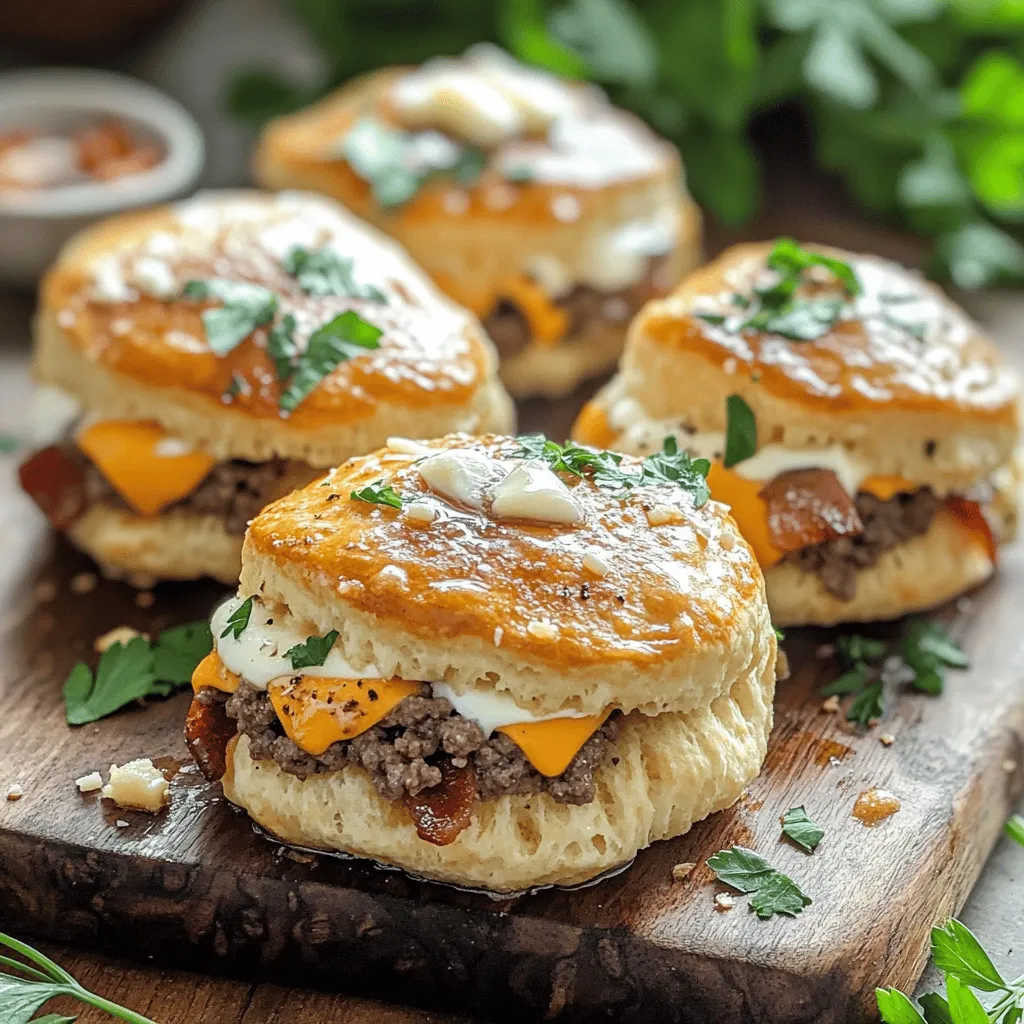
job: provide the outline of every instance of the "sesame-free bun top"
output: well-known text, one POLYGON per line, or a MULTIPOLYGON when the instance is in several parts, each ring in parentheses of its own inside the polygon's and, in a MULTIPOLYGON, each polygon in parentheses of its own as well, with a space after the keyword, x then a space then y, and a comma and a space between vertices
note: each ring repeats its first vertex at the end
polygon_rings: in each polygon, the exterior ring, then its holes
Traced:
POLYGON ((495 353, 475 318, 443 296, 399 246, 327 198, 296 193, 208 192, 176 205, 111 218, 73 238, 43 281, 37 331, 36 377, 73 393, 89 411, 106 417, 156 420, 170 431, 222 458, 296 457, 326 466, 379 445, 395 429, 430 435, 461 429, 502 429, 510 423, 510 405, 495 377, 495 353), (219 300, 199 301, 181 294, 186 281, 212 279, 247 282, 267 289, 277 297, 277 324, 291 313, 295 319, 294 339, 300 353, 314 330, 349 309, 382 330, 378 348, 359 352, 333 368, 289 414, 278 408, 283 388, 267 348, 269 323, 259 327, 226 355, 211 350, 201 313, 220 305, 219 300), (309 293, 283 263, 296 246, 313 253, 328 248, 351 262, 351 274, 359 287, 376 290, 371 297, 309 293))
MULTIPOLYGON (((745 312, 731 300, 775 279, 766 265, 771 243, 735 245, 712 262, 687 276, 671 296, 649 303, 632 324, 618 387, 640 403, 651 420, 678 420, 698 432, 724 431, 727 395, 740 394, 755 412, 759 445, 774 443, 797 449, 841 444, 875 473, 897 475, 945 493, 984 478, 1008 459, 1018 437, 1018 383, 995 347, 972 320, 937 287, 899 265, 873 256, 811 246, 849 263, 862 288, 835 325, 815 341, 801 341, 714 322, 722 314, 740 322, 745 312)), ((823 272, 797 294, 819 296, 842 295, 838 281, 823 272)))
POLYGON ((270 123, 262 137, 254 159, 256 180, 269 187, 303 187, 325 192, 399 239, 441 284, 456 287, 455 294, 488 293, 497 283, 543 264, 558 265, 567 282, 613 292, 633 282, 623 277, 655 236, 660 253, 669 254, 668 274, 679 275, 699 247, 700 212, 681 188, 682 170, 678 151, 632 114, 612 106, 598 88, 560 79, 524 66, 485 43, 460 58, 438 58, 418 68, 395 67, 362 76, 308 108, 270 123), (443 173, 428 179, 411 197, 393 206, 383 205, 345 157, 346 141, 355 126, 369 122, 389 129, 434 130, 483 154, 484 168, 475 178, 443 173), (534 111, 502 123, 505 100, 493 91, 495 80, 534 111), (436 80, 437 110, 415 106, 436 80), (493 99, 498 111, 487 110, 486 98, 493 99), (478 134, 490 124, 494 135, 478 134))
MULTIPOLYGON (((670 483, 634 488, 625 496, 568 474, 560 475, 583 514, 575 525, 502 518, 453 502, 428 488, 416 463, 436 450, 472 449, 503 461, 516 458, 520 445, 512 438, 454 435, 423 447, 400 443, 344 464, 327 477, 270 505, 248 526, 239 595, 260 594, 321 635, 337 629, 339 648, 352 666, 374 665, 384 677, 446 682, 457 691, 504 689, 523 707, 543 715, 567 708, 594 715, 609 706, 653 714, 704 707, 775 649, 761 571, 724 507, 712 501, 696 509, 691 494, 670 483), (403 499, 402 510, 351 499, 351 492, 379 482, 391 486, 403 499), (436 518, 424 523, 408 506, 423 503, 436 518)), ((623 466, 635 470, 639 460, 625 459, 623 466)))

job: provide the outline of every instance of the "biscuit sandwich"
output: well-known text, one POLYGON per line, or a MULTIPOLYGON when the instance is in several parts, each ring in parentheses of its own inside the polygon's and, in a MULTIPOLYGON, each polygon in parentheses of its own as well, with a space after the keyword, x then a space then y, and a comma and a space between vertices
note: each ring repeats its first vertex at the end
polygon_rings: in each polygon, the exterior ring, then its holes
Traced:
POLYGON ((624 865, 650 843, 685 833, 696 821, 733 803, 760 769, 772 720, 776 649, 759 566, 722 505, 708 500, 704 465, 669 447, 645 461, 545 441, 542 437, 452 436, 425 444, 398 439, 269 506, 249 525, 239 591, 213 615, 214 650, 195 672, 186 739, 208 777, 222 777, 224 793, 278 839, 303 847, 354 854, 431 879, 508 893, 554 883, 573 885, 624 865))
POLYGON ((739 244, 685 279, 669 298, 649 304, 634 322, 618 374, 583 411, 574 428, 575 439, 637 454, 660 448, 666 437, 713 463, 708 478, 713 497, 727 504, 765 571, 769 602, 776 625, 819 624, 893 618, 940 604, 984 581, 995 569, 998 547, 1015 533, 1018 501, 1018 382, 980 328, 937 287, 899 265, 877 258, 779 240, 773 244, 739 244))
POLYGON ((60 531, 110 573, 146 586, 155 580, 209 577, 236 583, 245 525, 263 505, 307 482, 338 462, 380 446, 395 429, 432 436, 455 430, 501 430, 512 426, 512 405, 496 376, 496 353, 474 317, 444 297, 396 244, 327 198, 295 193, 211 192, 173 206, 111 218, 72 239, 42 283, 34 363, 48 442, 21 466, 21 482, 60 531))
POLYGON ((481 44, 458 58, 436 58, 421 66, 386 69, 360 78, 307 109, 270 123, 255 155, 255 176, 264 186, 308 188, 326 193, 400 240, 446 292, 478 315, 500 351, 502 377, 515 397, 565 395, 580 381, 612 368, 620 354, 628 321, 646 299, 663 294, 700 259, 700 216, 684 189, 679 152, 631 114, 612 106, 598 88, 562 80, 519 63, 492 45, 481 44))

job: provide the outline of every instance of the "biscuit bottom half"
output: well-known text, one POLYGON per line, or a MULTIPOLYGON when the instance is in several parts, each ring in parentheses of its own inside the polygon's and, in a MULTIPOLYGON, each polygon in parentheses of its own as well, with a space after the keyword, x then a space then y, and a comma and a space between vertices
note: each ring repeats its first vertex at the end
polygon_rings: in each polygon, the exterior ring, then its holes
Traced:
POLYGON ((503 892, 514 892, 549 884, 575 885, 630 862, 639 851, 656 841, 682 835, 696 822, 732 804, 760 771, 772 722, 774 666, 767 647, 764 656, 709 706, 685 714, 666 712, 650 718, 636 711, 628 715, 595 779, 597 792, 594 801, 581 805, 558 803, 549 794, 509 795, 476 803, 470 823, 450 845, 436 846, 420 838, 406 808, 379 795, 365 771, 353 766, 303 779, 282 771, 274 762, 252 760, 246 735, 231 742, 223 785, 225 795, 281 840, 302 847, 350 853, 438 881, 503 892))

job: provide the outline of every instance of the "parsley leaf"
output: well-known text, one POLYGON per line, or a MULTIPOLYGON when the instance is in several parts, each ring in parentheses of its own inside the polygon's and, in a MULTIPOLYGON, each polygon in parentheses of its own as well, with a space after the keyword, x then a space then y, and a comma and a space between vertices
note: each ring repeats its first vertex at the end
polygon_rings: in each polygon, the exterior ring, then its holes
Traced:
POLYGON ((763 858, 751 850, 737 846, 720 851, 706 862, 720 881, 741 892, 752 894, 751 907, 761 919, 767 919, 776 914, 795 916, 812 902, 794 881, 774 868, 763 858))
POLYGON ((788 809, 782 820, 782 831, 789 838, 808 853, 812 853, 816 848, 825 834, 824 830, 812 820, 807 814, 803 805, 788 809))
POLYGON ((753 456, 757 449, 757 431, 754 413, 744 399, 738 395, 729 395, 726 400, 726 434, 724 460, 724 468, 729 468, 753 456))
POLYGON ((279 408, 290 413, 303 401, 322 379, 330 373, 342 362, 352 357, 380 347, 379 340, 384 332, 352 310, 347 310, 320 327, 310 337, 304 352, 299 356, 295 372, 279 399, 279 408))
POLYGON ((1004 831, 1009 837, 1024 847, 1024 817, 1018 814, 1014 814, 1008 819, 1004 826, 1004 831))
POLYGON ((902 657, 914 674, 912 681, 914 688, 933 695, 941 694, 944 688, 946 667, 966 668, 969 664, 966 654, 938 623, 927 620, 914 620, 904 637, 902 645, 902 657))
POLYGON ((674 437, 666 437, 661 450, 644 458, 637 472, 627 471, 621 467, 623 455, 567 441, 564 445, 547 439, 542 433, 517 437, 518 448, 513 457, 546 462, 555 473, 562 472, 589 479, 598 487, 615 491, 623 499, 631 488, 671 483, 689 493, 696 507, 702 507, 710 497, 706 479, 711 464, 705 459, 692 459, 687 451, 680 449, 674 437))
POLYGON ((296 278, 300 287, 307 294, 320 296, 337 295, 366 299, 377 302, 386 302, 386 295, 375 286, 358 284, 353 275, 353 259, 344 257, 328 245, 314 251, 297 246, 290 251, 282 262, 285 270, 296 278))
POLYGON ((928 1024, 915 1007, 909 998, 897 989, 876 989, 877 1005, 883 1021, 889 1024, 928 1024))
POLYGON ((297 324, 294 314, 288 313, 268 331, 267 351, 274 363, 277 375, 279 381, 287 380, 292 374, 294 367, 294 360, 298 353, 298 346, 294 338, 294 334, 297 324))
POLYGON ((834 695, 843 695, 860 691, 867 683, 871 675, 871 668, 865 662, 858 662, 848 670, 832 681, 819 689, 819 694, 826 697, 834 695))
POLYGON ((855 723, 863 728, 868 728, 872 721, 882 718, 884 714, 884 694, 882 681, 878 680, 858 693, 854 699, 847 713, 847 720, 855 723))
POLYGON ((794 291, 804 270, 819 266, 829 271, 839 282, 850 296, 855 296, 861 293, 861 285, 855 273, 848 263, 834 257, 803 248, 791 238, 781 236, 775 243, 766 260, 767 266, 780 274, 789 295, 794 291))
POLYGON ((212 635, 205 621, 165 630, 152 645, 144 636, 134 637, 126 643, 114 643, 100 656, 95 675, 83 661, 75 665, 65 681, 63 689, 67 722, 72 725, 81 725, 98 720, 141 698, 168 695, 178 687, 188 684, 197 665, 212 650, 212 635))
POLYGON ((286 651, 286 655, 291 661, 293 669, 320 666, 324 664, 339 635, 338 631, 333 630, 322 636, 311 636, 303 643, 294 646, 286 651))
POLYGON ((219 279, 200 280, 192 279, 185 284, 183 291, 185 297, 198 300, 221 299, 223 306, 204 310, 202 317, 210 350, 219 355, 225 355, 236 347, 258 327, 271 321, 277 309, 277 297, 267 289, 252 283, 219 279))
POLYGON ((837 636, 835 643, 836 649, 846 663, 853 664, 860 662, 874 663, 882 659, 888 651, 888 644, 883 641, 857 634, 837 636))
POLYGON ((378 480, 374 483, 370 484, 358 491, 353 490, 350 494, 350 499, 375 504, 382 504, 397 509, 402 507, 402 498, 390 485, 382 486, 383 481, 378 480))
POLYGON ((932 929, 932 955, 935 966, 949 977, 956 978, 966 985, 988 992, 1004 989, 1007 985, 981 944, 969 929, 959 921, 950 920, 941 928, 932 929))
POLYGON ((755 313, 743 323, 741 327, 779 335, 797 341, 813 341, 828 332, 840 317, 844 304, 842 300, 826 298, 794 299, 777 309, 764 308, 755 313))
POLYGON ((236 641, 248 625, 252 610, 254 598, 249 595, 229 616, 225 628, 221 634, 221 638, 225 638, 231 633, 236 641))

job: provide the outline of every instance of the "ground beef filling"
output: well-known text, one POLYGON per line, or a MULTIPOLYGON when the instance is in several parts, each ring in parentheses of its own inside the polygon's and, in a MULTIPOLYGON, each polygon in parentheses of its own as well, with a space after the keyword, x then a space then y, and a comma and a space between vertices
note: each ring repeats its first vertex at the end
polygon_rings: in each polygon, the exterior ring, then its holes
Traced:
MULTIPOLYGON (((228 534, 243 536, 248 523, 269 503, 291 490, 294 483, 295 463, 280 458, 259 463, 234 460, 217 463, 196 489, 183 498, 168 505, 165 511, 177 510, 198 515, 213 515, 223 519, 228 534)), ((72 444, 68 449, 83 460, 86 500, 89 505, 103 503, 127 509, 128 505, 93 463, 72 444)))
POLYGON ((863 524, 863 532, 853 537, 845 537, 790 553, 787 558, 806 572, 815 573, 829 593, 842 600, 851 600, 856 592, 856 572, 874 565, 882 554, 927 531, 932 523, 938 503, 931 489, 923 488, 912 492, 898 494, 886 501, 864 492, 858 493, 855 498, 857 512, 863 524))
MULTIPOLYGON (((616 292, 603 292, 588 286, 577 286, 564 296, 552 301, 556 306, 568 314, 569 324, 566 337, 585 336, 595 324, 616 326, 622 329, 647 301, 661 294, 655 283, 659 268, 666 263, 667 257, 651 258, 647 274, 638 282, 629 288, 616 292)), ((511 300, 502 299, 486 317, 482 323, 502 356, 507 358, 523 350, 533 340, 527 317, 511 300)))
MULTIPOLYGON (((526 795, 546 792, 559 803, 586 804, 595 798, 594 773, 607 757, 610 744, 619 732, 621 715, 614 715, 588 739, 565 771, 555 778, 538 773, 511 739, 498 732, 487 738, 476 723, 457 714, 447 699, 411 695, 396 706, 384 720, 351 740, 334 743, 319 757, 306 753, 285 735, 266 693, 244 682, 224 704, 227 715, 235 720, 237 732, 248 736, 253 760, 273 760, 281 769, 302 779, 354 765, 367 771, 380 795, 393 802, 408 794, 413 796, 442 782, 438 761, 447 757, 459 768, 471 763, 475 770, 479 797, 487 801, 509 793, 526 795)), ((217 690, 203 690, 197 697, 204 702, 224 698, 217 690)))

